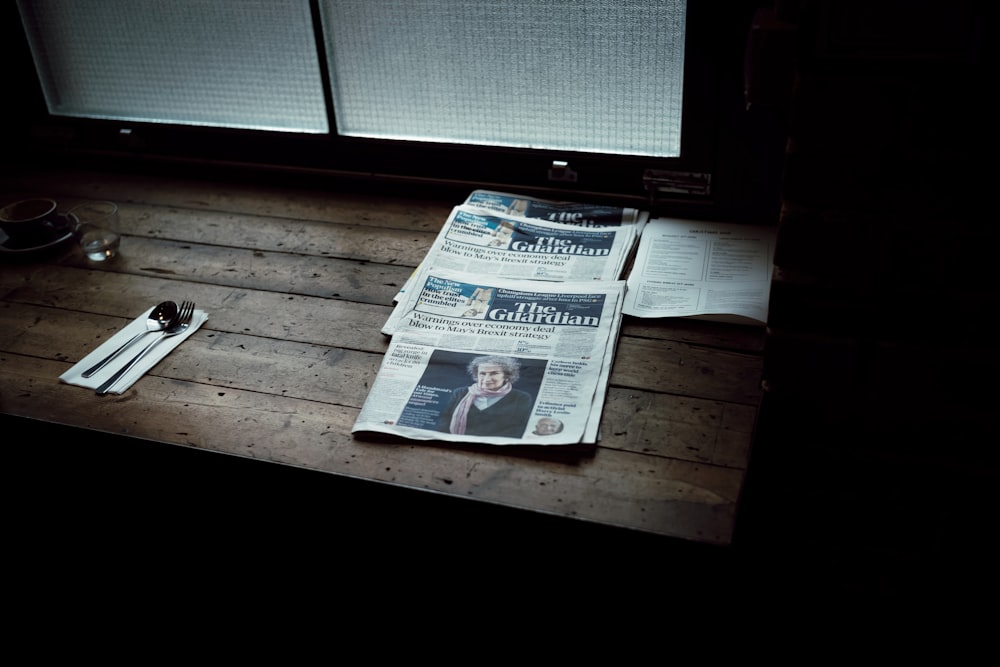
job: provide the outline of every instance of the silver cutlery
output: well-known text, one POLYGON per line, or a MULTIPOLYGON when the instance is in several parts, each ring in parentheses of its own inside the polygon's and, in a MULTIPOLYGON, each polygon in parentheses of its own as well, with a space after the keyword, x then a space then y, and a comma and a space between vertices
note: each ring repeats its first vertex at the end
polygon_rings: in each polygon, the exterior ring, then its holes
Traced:
POLYGON ((159 336, 144 348, 124 366, 99 387, 95 390, 97 395, 104 395, 143 357, 157 344, 162 340, 185 332, 190 326, 195 307, 194 301, 183 301, 181 305, 175 321, 162 331, 159 336))
POLYGON ((150 313, 147 319, 144 331, 138 333, 99 362, 82 373, 82 377, 89 378, 100 370, 127 348, 148 333, 165 330, 174 320, 178 314, 178 305, 172 301, 165 301, 155 306, 150 313))

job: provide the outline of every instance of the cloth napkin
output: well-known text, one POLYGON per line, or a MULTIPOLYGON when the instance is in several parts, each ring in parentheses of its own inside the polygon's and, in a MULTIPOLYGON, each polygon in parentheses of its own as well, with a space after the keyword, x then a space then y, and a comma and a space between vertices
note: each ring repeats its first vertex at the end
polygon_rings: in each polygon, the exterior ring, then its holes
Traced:
MULTIPOLYGON (((146 321, 153 308, 152 307, 108 339, 59 377, 62 382, 92 389, 96 389, 159 336, 162 332, 149 332, 131 345, 97 373, 89 378, 83 378, 82 373, 119 347, 136 334, 146 330, 146 321)), ((194 310, 191 324, 184 333, 162 339, 124 376, 120 379, 109 393, 121 394, 153 367, 163 358, 190 336, 208 319, 206 311, 194 310)))

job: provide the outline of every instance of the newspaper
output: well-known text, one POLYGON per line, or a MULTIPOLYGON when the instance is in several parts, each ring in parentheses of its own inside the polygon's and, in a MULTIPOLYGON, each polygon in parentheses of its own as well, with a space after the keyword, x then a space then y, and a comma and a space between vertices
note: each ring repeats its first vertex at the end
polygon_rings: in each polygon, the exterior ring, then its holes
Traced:
MULTIPOLYGON (((635 208, 586 203, 540 199, 522 195, 490 190, 479 189, 471 192, 464 202, 466 208, 473 207, 496 214, 500 217, 513 216, 524 219, 540 220, 589 228, 617 227, 623 225, 634 225, 636 239, 640 235, 644 224, 648 221, 649 213, 635 208)), ((398 302, 411 284, 416 274, 416 269, 394 298, 394 302, 398 302)))
POLYGON ((461 204, 453 209, 421 264, 395 298, 397 304, 382 330, 386 335, 392 335, 400 315, 400 305, 411 290, 422 270, 443 268, 462 271, 473 275, 548 281, 599 281, 618 280, 634 248, 639 229, 638 224, 620 224, 616 226, 589 227, 497 213, 461 204))
POLYGON ((589 227, 617 226, 623 224, 644 224, 648 218, 648 212, 632 208, 574 202, 546 200, 508 193, 481 189, 471 192, 464 204, 504 214, 589 227))
POLYGON ((733 223, 709 222, 661 217, 650 220, 644 227, 627 281, 628 287, 623 314, 649 318, 668 317, 692 317, 749 324, 766 324, 767 320, 776 235, 774 228, 733 223))
POLYGON ((620 327, 625 284, 624 280, 551 282, 473 274, 446 268, 423 268, 401 306, 402 311, 388 349, 352 432, 375 432, 415 439, 503 445, 521 444, 544 445, 596 444, 605 395, 620 327))

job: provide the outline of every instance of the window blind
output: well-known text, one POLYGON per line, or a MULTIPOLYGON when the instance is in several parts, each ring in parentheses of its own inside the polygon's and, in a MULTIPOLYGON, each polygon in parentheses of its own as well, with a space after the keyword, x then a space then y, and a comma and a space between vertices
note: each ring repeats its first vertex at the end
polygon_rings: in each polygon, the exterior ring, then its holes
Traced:
POLYGON ((19 6, 50 114, 201 126, 327 134, 331 116, 341 136, 660 157, 680 156, 684 80, 686 1, 678 0, 318 0, 323 42, 317 45, 309 0, 103 0, 97 3, 68 0, 18 0, 19 6), (320 51, 325 55, 333 110, 326 109, 320 51))
POLYGON ((81 2, 77 0, 18 0, 18 5, 50 113, 67 116, 323 134, 329 130, 318 54, 308 0, 256 0, 224 1, 184 0, 108 0, 81 2))
POLYGON ((680 155, 686 8, 685 0, 503 0, 321 0, 320 4, 338 132, 350 136, 667 157, 680 155))

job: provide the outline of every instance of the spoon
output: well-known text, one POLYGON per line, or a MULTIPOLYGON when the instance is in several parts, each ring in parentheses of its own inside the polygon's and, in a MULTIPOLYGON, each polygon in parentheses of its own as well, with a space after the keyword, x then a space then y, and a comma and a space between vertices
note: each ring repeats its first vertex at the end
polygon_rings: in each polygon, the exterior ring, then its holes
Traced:
POLYGON ((165 330, 174 320, 177 316, 178 312, 177 304, 172 301, 165 301, 154 307, 147 318, 144 331, 138 333, 95 365, 82 373, 82 377, 89 378, 100 370, 123 351, 146 334, 153 332, 165 330))
POLYGON ((174 320, 158 337, 148 344, 124 366, 108 379, 94 392, 98 395, 104 395, 110 392, 114 386, 125 375, 153 348, 163 339, 179 335, 187 331, 191 325, 195 307, 194 301, 183 301, 180 307, 178 316, 174 320))

